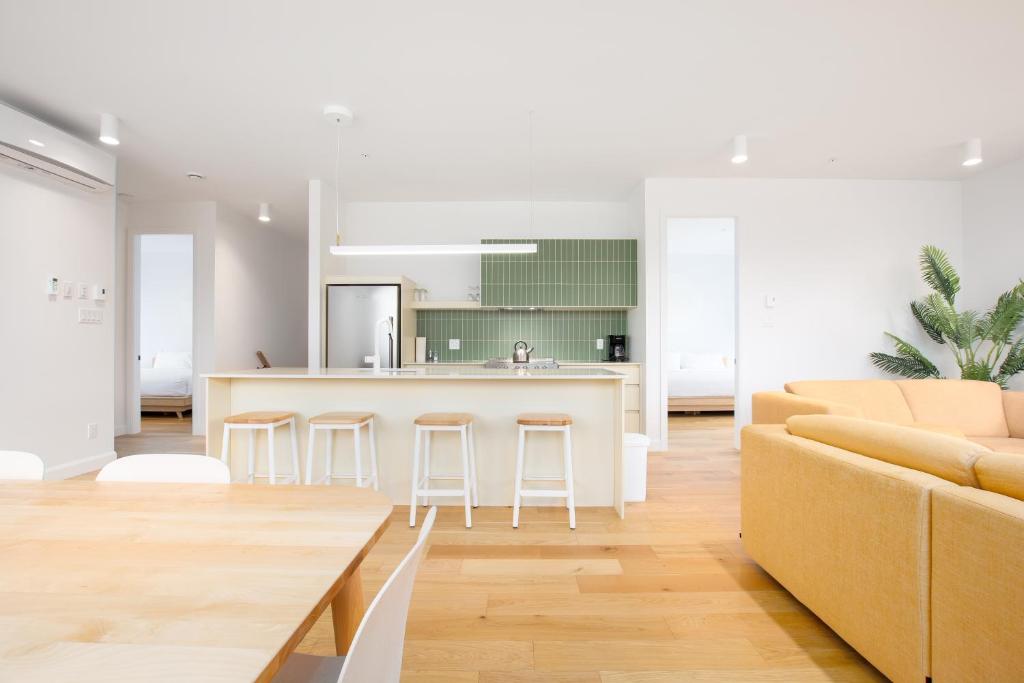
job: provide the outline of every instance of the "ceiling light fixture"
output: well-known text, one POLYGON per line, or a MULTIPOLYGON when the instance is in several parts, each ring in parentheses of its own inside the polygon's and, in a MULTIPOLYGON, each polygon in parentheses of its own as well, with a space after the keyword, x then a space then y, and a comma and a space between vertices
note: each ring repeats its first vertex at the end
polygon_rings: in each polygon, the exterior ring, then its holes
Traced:
POLYGON ((972 138, 965 143, 964 150, 964 157, 962 163, 963 167, 969 167, 978 165, 983 162, 981 138, 972 138))
POLYGON ((119 132, 118 134, 119 124, 118 119, 112 114, 105 113, 101 114, 99 139, 102 143, 113 146, 119 145, 119 132))
POLYGON ((200 181, 205 179, 205 176, 197 172, 188 172, 186 175, 187 178, 192 181, 200 181))
POLYGON ((736 135, 733 139, 733 153, 730 161, 734 164, 743 164, 748 161, 747 142, 747 135, 736 135))
POLYGON ((340 221, 340 167, 341 129, 352 124, 354 117, 352 111, 346 107, 338 105, 331 105, 324 108, 324 116, 337 125, 334 172, 335 202, 335 221, 336 235, 335 244, 329 248, 330 254, 340 256, 401 256, 497 254, 534 253, 538 250, 536 244, 417 244, 403 245, 399 244, 377 245, 345 245, 341 244, 340 221))
POLYGON ((269 203, 259 203, 259 211, 258 220, 262 222, 270 222, 271 218, 270 219, 269 203))
POLYGON ((45 143, 42 142, 38 140, 29 138, 28 141, 31 144, 38 147, 45 147, 45 143))

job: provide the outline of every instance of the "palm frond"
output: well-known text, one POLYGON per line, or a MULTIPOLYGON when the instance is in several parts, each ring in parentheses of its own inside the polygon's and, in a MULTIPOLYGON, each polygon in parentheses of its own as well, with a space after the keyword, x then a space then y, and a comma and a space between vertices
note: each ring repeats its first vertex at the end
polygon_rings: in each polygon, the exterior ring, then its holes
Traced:
POLYGON ((983 317, 981 321, 981 337, 995 343, 1009 344, 1012 335, 1024 320, 1024 287, 1018 286, 1000 295, 996 303, 983 317))
POLYGON ((976 342, 980 340, 979 330, 981 317, 976 311, 968 310, 954 315, 956 316, 956 327, 951 341, 960 349, 973 349, 976 342))
POLYGON ((933 245, 926 245, 922 248, 919 260, 923 279, 933 290, 939 293, 948 304, 953 305, 956 297, 960 290, 960 278, 950 262, 945 252, 933 245))
POLYGON ((967 380, 990 381, 995 381, 993 377, 993 368, 984 361, 967 362, 961 369, 961 379, 967 380))
POLYGON ((911 344, 889 333, 885 333, 893 342, 896 349, 896 355, 874 352, 869 355, 874 365, 886 372, 904 377, 920 379, 927 378, 942 378, 939 370, 924 354, 911 344))
POLYGON ((928 330, 929 326, 944 339, 943 343, 951 342, 956 339, 959 321, 955 308, 948 304, 940 294, 933 293, 915 302, 922 316, 928 323, 921 323, 931 338, 933 334, 928 330))
POLYGON ((1001 385, 1005 386, 1008 379, 1014 375, 1024 371, 1024 336, 1014 342, 1010 347, 1005 358, 1000 366, 996 375, 996 379, 1001 385))
POLYGON ((910 308, 914 317, 919 323, 929 337, 935 342, 941 344, 945 344, 945 339, 941 323, 925 299, 920 301, 914 301, 910 303, 910 308))

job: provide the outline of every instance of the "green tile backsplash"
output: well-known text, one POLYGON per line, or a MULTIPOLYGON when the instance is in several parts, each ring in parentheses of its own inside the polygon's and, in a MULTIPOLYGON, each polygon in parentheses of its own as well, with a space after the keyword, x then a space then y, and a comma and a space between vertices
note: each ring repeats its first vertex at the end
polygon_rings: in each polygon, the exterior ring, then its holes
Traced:
POLYGON ((538 251, 534 254, 495 254, 481 256, 481 302, 482 306, 595 307, 632 307, 637 305, 637 239, 492 239, 481 243, 537 243, 538 251))
POLYGON ((593 362, 605 360, 608 349, 596 350, 595 340, 611 334, 627 334, 626 311, 586 311, 420 310, 417 314, 417 336, 427 337, 427 350, 439 352, 441 362, 482 362, 492 358, 506 358, 511 356, 514 342, 522 340, 535 347, 532 356, 536 358, 554 357, 558 361, 593 362), (461 350, 448 350, 448 339, 460 339, 461 350))

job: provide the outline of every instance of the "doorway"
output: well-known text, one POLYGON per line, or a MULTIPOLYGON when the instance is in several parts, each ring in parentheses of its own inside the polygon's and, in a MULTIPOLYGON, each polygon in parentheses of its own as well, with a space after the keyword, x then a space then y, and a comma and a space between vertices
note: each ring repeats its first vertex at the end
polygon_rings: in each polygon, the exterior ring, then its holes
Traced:
POLYGON ((666 225, 665 312, 662 345, 665 354, 662 364, 662 380, 667 412, 673 415, 706 416, 714 414, 732 414, 735 406, 736 366, 736 287, 735 218, 669 218, 666 225))
POLYGON ((195 384, 193 311, 194 291, 194 235, 186 234, 145 234, 137 236, 135 248, 136 277, 135 286, 138 380, 136 384, 141 432, 146 435, 188 435, 192 433, 193 388, 195 384))

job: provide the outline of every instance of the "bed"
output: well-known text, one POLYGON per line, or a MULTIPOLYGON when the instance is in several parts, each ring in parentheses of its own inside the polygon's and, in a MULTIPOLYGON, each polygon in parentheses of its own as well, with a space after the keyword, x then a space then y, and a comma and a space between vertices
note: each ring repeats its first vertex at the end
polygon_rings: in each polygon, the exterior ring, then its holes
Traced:
POLYGON ((140 399, 142 412, 175 412, 180 420, 184 418, 184 412, 192 409, 192 378, 193 374, 191 354, 183 352, 159 352, 154 356, 153 367, 140 367, 140 399))
POLYGON ((722 354, 670 354, 666 375, 668 394, 668 412, 695 412, 734 411, 734 394, 735 370, 730 358, 722 354))

